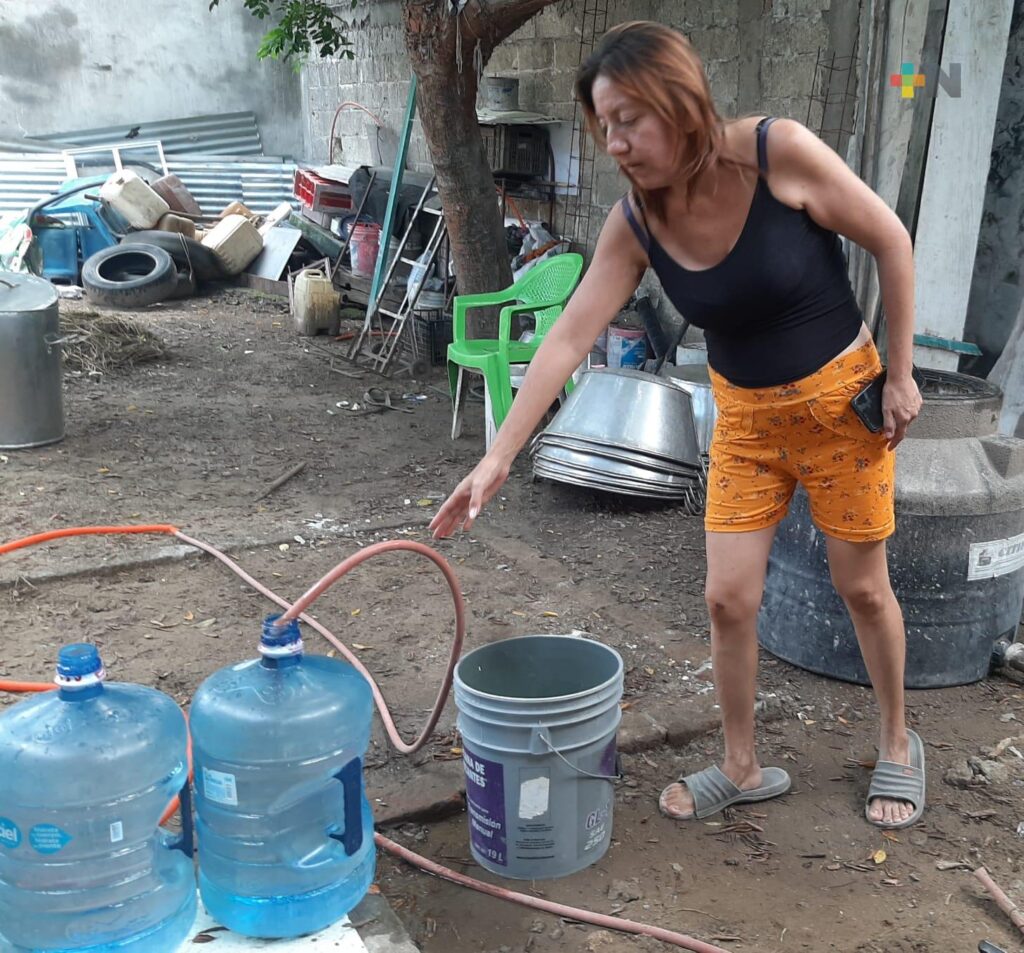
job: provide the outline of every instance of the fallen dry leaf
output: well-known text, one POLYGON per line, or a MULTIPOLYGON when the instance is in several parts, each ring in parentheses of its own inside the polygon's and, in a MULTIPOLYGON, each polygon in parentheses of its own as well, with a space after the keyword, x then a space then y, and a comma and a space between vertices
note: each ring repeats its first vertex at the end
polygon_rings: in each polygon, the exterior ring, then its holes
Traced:
POLYGON ((873 853, 871 858, 876 865, 880 865, 886 861, 887 857, 887 853, 882 848, 873 853))
POLYGON ((540 614, 544 617, 558 618, 560 616, 557 612, 546 610, 540 614))
POLYGON ((351 615, 352 617, 356 617, 360 615, 361 613, 361 609, 354 609, 356 610, 352 610, 351 615))

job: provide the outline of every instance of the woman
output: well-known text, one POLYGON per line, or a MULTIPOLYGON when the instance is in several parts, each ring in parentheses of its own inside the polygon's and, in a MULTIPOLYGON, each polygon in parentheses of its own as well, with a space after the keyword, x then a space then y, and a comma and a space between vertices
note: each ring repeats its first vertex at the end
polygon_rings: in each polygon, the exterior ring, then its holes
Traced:
POLYGON ((710 616, 713 667, 725 741, 724 762, 668 785, 659 800, 662 813, 677 819, 708 816, 730 804, 771 798, 788 790, 791 780, 782 768, 762 768, 755 753, 754 712, 757 657, 756 621, 772 539, 798 481, 806 488, 816 525, 825 533, 832 581, 849 610, 880 707, 879 759, 865 806, 867 821, 887 829, 915 823, 924 808, 924 755, 920 739, 906 728, 903 692, 905 642, 902 615, 889 583, 884 539, 893 532, 894 451, 921 407, 921 397, 912 376, 913 272, 911 240, 895 214, 819 139, 795 121, 756 117, 724 121, 717 115, 699 57, 682 35, 662 25, 638 21, 613 28, 579 70, 575 89, 595 136, 632 184, 632 191, 608 214, 588 273, 535 356, 510 412, 487 454, 444 503, 431 525, 437 538, 468 528, 508 476, 512 462, 569 376, 652 267, 676 308, 704 332, 719 418, 712 445, 705 524, 707 556, 706 600, 710 616), (883 393, 884 433, 872 434, 849 410, 849 401, 883 369, 853 297, 837 234, 865 247, 876 260, 888 327, 888 372, 883 393))

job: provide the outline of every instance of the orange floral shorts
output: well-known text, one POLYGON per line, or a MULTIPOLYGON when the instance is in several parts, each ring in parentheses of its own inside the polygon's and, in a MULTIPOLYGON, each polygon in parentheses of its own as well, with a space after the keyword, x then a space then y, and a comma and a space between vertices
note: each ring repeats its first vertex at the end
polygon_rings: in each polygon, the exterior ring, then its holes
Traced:
POLYGON ((894 532, 895 454, 888 449, 884 434, 872 434, 850 408, 850 399, 883 369, 873 341, 860 348, 840 357, 814 373, 792 383, 763 389, 737 387, 710 370, 718 417, 710 450, 705 527, 710 532, 744 532, 765 528, 783 520, 798 482, 807 491, 813 521, 825 534, 844 540, 866 542, 884 539, 894 532))

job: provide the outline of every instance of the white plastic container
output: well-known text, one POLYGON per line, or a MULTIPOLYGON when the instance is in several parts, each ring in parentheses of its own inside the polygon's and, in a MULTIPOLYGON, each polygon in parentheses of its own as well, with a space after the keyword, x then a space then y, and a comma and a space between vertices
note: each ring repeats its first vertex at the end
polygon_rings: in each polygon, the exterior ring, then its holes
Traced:
POLYGON ((321 329, 333 334, 337 333, 340 317, 340 298, 324 268, 306 268, 297 275, 294 282, 293 305, 293 316, 297 333, 304 336, 315 336, 321 329))
POLYGON ((137 229, 153 229, 160 219, 170 211, 169 204, 135 173, 129 170, 123 170, 110 176, 100 190, 100 198, 133 227, 137 229))
POLYGON ((227 216, 205 234, 202 243, 216 254, 228 274, 233 275, 240 274, 259 255, 263 247, 263 240, 257 228, 244 216, 235 214, 227 216))

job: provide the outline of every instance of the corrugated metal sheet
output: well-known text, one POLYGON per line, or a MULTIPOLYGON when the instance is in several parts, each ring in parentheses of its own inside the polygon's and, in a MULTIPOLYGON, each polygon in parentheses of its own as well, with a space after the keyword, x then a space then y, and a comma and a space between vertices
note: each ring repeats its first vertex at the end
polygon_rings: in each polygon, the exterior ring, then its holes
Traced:
MULTIPOLYGON (((168 170, 177 174, 193 194, 206 214, 216 214, 233 201, 240 201, 253 211, 266 214, 283 201, 297 202, 291 189, 296 164, 266 157, 173 156, 168 158, 168 170)), ((0 212, 26 209, 40 199, 55 192, 66 177, 64 161, 60 155, 0 153, 0 212)))
POLYGON ((61 155, 0 153, 0 212, 12 212, 26 209, 48 194, 53 193, 66 178, 65 164, 61 155))
POLYGON ((113 126, 69 132, 52 133, 32 137, 45 142, 56 142, 82 147, 129 143, 132 139, 147 140, 159 139, 163 144, 165 155, 198 154, 238 156, 263 156, 263 149, 255 114, 250 111, 135 124, 130 122, 113 126))
POLYGON ((0 138, 0 153, 8 152, 41 154, 48 153, 59 153, 63 150, 61 146, 51 141, 45 143, 39 140, 0 138))
POLYGON ((168 158, 168 169, 180 178, 207 214, 216 214, 233 201, 241 201, 252 211, 265 214, 284 201, 297 202, 293 194, 293 180, 296 164, 278 159, 253 157, 240 159, 225 157, 176 156, 168 158))

